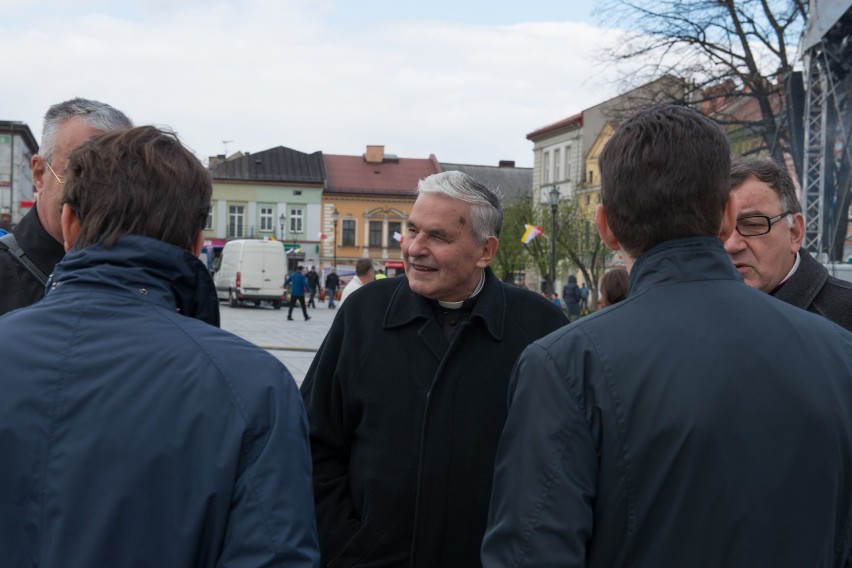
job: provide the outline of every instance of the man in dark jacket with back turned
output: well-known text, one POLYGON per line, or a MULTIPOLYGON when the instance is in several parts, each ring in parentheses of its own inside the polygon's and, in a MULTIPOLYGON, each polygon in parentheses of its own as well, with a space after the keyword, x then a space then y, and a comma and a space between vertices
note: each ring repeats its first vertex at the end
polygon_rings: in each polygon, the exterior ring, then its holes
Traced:
POLYGON ((211 181, 205 167, 170 134, 149 126, 92 137, 71 153, 60 220, 67 254, 56 267, 44 300, 0 318, 0 542, 2 565, 79 568, 99 566, 228 567, 317 566, 318 560, 306 418, 292 376, 273 356, 218 328, 219 316, 215 289, 207 268, 198 260, 211 194, 211 181))
POLYGON ((686 107, 661 106, 640 113, 618 128, 600 155, 602 201, 594 220, 606 245, 623 251, 630 273, 629 297, 533 344, 521 356, 512 377, 509 414, 496 459, 494 489, 482 558, 485 567, 555 566, 754 567, 849 566, 852 559, 852 333, 823 318, 786 304, 745 285, 727 256, 721 242, 735 229, 736 215, 728 196, 729 148, 724 132, 708 118, 686 107))
POLYGON ((500 283, 488 266, 497 251, 503 213, 499 197, 461 172, 450 171, 421 180, 402 249, 407 278, 382 279, 358 290, 358 301, 344 302, 301 387, 309 414, 319 532, 323 566, 348 566, 449 568, 477 566, 486 519, 496 444, 506 416, 507 379, 517 356, 527 344, 567 323, 559 308, 528 290, 500 283))

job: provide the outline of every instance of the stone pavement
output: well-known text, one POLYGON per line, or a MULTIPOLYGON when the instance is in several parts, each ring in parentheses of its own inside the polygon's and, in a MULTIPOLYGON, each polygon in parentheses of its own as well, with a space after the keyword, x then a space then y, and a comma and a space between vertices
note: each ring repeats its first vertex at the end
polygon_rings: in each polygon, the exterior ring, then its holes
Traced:
POLYGON ((328 308, 326 303, 317 302, 317 309, 308 308, 309 321, 304 321, 300 305, 293 309, 293 321, 287 321, 287 306, 275 311, 270 307, 243 306, 231 308, 225 303, 220 303, 221 327, 268 351, 286 365, 296 381, 300 385, 337 312, 328 308))

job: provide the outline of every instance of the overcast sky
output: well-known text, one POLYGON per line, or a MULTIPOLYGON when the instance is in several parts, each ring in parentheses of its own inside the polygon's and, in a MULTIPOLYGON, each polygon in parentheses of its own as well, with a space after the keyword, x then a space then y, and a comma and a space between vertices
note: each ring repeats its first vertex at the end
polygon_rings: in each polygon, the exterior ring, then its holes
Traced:
POLYGON ((385 145, 385 152, 420 159, 435 154, 440 161, 492 165, 505 158, 522 166, 532 166, 532 143, 524 137, 530 132, 617 95, 614 70, 602 65, 596 56, 605 45, 618 40, 618 31, 595 28, 594 0, 468 0, 417 2, 382 0, 199 0, 75 1, 0 0, 0 32, 5 50, 0 62, 0 119, 25 121, 39 140, 43 114, 49 105, 75 96, 99 99, 125 111, 135 123, 170 126, 203 161, 211 155, 241 151, 257 152, 281 145, 309 153, 362 154, 367 144, 385 145))

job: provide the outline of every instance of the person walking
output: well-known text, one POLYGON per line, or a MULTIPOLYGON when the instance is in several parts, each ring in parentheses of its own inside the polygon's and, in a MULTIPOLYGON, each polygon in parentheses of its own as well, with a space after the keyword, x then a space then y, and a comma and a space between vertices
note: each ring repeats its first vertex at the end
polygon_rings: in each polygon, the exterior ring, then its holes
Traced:
POLYGON ((581 312, 580 308, 581 296, 581 292, 575 276, 571 275, 568 279, 568 283, 563 288, 563 295, 562 299, 568 314, 569 320, 572 322, 577 320, 580 316, 581 312))
POLYGON ((299 266, 285 281, 285 286, 290 285, 290 301, 287 319, 292 322, 292 316, 293 310, 297 302, 301 305, 305 322, 311 319, 307 312, 305 300, 305 292, 308 286, 306 278, 303 272, 305 267, 299 266))
POLYGON ((308 307, 312 308, 316 308, 315 301, 315 297, 317 293, 319 285, 319 277, 313 265, 311 268, 306 275, 307 284, 309 289, 309 296, 308 307))
POLYGON ((336 291, 339 286, 339 278, 333 267, 331 271, 326 277, 325 286, 329 300, 329 309, 335 309, 335 297, 336 291))

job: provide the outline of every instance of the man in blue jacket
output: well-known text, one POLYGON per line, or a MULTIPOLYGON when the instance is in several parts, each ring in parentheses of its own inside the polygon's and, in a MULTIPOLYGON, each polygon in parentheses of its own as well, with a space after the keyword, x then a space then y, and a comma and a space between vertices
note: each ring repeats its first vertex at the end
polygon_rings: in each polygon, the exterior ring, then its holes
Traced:
POLYGON ((631 275, 628 298, 535 342, 520 356, 511 380, 509 414, 498 451, 488 527, 481 551, 486 567, 551 566, 632 566, 751 567, 850 566, 852 547, 852 332, 745 285, 721 244, 735 228, 736 214, 729 196, 729 145, 722 130, 713 121, 686 107, 661 106, 640 113, 619 127, 600 155, 602 201, 594 222, 609 247, 622 250, 631 275))
POLYGON ((308 286, 307 280, 303 272, 304 268, 298 265, 298 268, 290 275, 285 279, 285 286, 290 285, 290 298, 289 309, 287 319, 291 321, 293 320, 292 316, 293 310, 297 302, 301 303, 301 307, 305 321, 311 320, 307 313, 305 299, 305 292, 308 286))
POLYGON ((316 567, 319 559, 311 490, 311 469, 305 412, 291 375, 275 358, 220 328, 215 288, 206 267, 198 259, 211 193, 211 181, 203 165, 171 134, 149 126, 95 136, 71 152, 60 221, 67 255, 56 267, 44 300, 0 319, 0 547, 3 566, 82 567, 105 566, 316 567))

